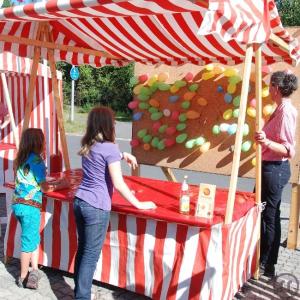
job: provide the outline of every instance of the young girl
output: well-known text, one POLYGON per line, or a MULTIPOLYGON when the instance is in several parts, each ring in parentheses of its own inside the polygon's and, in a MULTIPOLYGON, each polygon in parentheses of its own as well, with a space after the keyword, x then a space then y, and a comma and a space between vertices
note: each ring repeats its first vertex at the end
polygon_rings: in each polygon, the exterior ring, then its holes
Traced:
MULTIPOLYGON (((79 153, 82 157, 82 163, 83 177, 74 200, 74 210, 78 235, 78 248, 75 261, 74 279, 75 283, 75 299, 91 299, 91 291, 93 276, 106 234, 110 217, 111 201, 114 186, 126 200, 139 209, 152 209, 156 207, 153 202, 141 202, 133 195, 123 179, 120 161, 122 157, 118 147, 115 143, 115 122, 113 113, 110 108, 100 107, 96 107, 89 113, 86 132, 81 142, 82 147, 79 153)), ((137 164, 135 157, 128 153, 123 153, 123 157, 129 165, 135 168, 137 164)))
POLYGON ((68 186, 68 182, 64 179, 53 181, 50 183, 45 182, 46 168, 43 160, 41 156, 44 150, 44 145, 45 141, 42 129, 30 128, 24 131, 22 135, 15 163, 16 176, 15 183, 15 188, 12 205, 12 210, 17 219, 20 223, 22 232, 21 237, 21 272, 20 276, 17 280, 17 284, 20 288, 25 286, 25 278, 27 278, 30 263, 31 261, 32 270, 29 274, 26 285, 27 288, 38 289, 38 249, 40 241, 40 212, 42 205, 42 193, 65 188, 68 186))

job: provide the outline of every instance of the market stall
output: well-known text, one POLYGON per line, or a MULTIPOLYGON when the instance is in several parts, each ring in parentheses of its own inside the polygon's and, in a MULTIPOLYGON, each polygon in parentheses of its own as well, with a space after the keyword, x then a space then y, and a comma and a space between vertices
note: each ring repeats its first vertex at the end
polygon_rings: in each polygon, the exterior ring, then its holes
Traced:
MULTIPOLYGON (((226 65, 244 64, 240 89, 239 113, 234 141, 229 189, 222 197, 217 192, 215 212, 222 211, 221 218, 208 225, 192 216, 182 216, 175 212, 175 219, 164 218, 178 209, 178 190, 172 194, 169 210, 164 214, 165 192, 176 183, 154 182, 140 179, 131 187, 143 190, 139 196, 143 199, 149 199, 155 189, 160 191, 153 200, 159 205, 154 218, 152 214, 146 216, 129 208, 124 210, 121 200, 115 195, 110 229, 95 278, 159 299, 207 299, 208 294, 212 299, 229 299, 255 271, 251 268, 259 238, 259 221, 261 149, 258 145, 256 152, 256 205, 251 195, 241 202, 246 209, 243 214, 237 214, 238 199, 237 184, 252 62, 255 63, 256 130, 260 130, 262 123, 262 66, 281 61, 295 65, 300 59, 300 51, 296 40, 282 27, 274 1, 234 1, 109 1, 99 4, 91 0, 83 1, 50 1, 0 10, 0 39, 4 47, 21 56, 32 57, 35 67, 40 57, 48 58, 51 72, 55 74, 55 61, 64 60, 73 64, 88 64, 99 67, 107 64, 119 66, 135 61, 145 64, 181 65, 187 63, 206 65, 210 63, 219 63, 226 65), (186 262, 189 256, 188 248, 196 239, 201 247, 192 247, 193 251, 203 250, 202 262, 191 271, 191 265, 186 262), (165 242, 171 243, 175 248, 170 256, 157 256, 159 264, 152 264, 157 252, 155 246, 162 247, 165 242), (136 256, 148 266, 135 285, 135 269, 132 263, 136 256), (125 241, 141 243, 147 238, 146 248, 136 252, 125 241), (216 238, 211 238, 207 249, 202 248, 207 237, 205 233, 212 237, 219 231, 216 238), (218 251, 220 264, 214 265, 215 249, 222 246, 218 251), (127 253, 126 260, 120 259, 113 251, 127 253), (155 274, 162 276, 156 283, 155 274), (122 276, 113 271, 118 268, 122 276), (249 239, 241 239, 244 233, 249 239), (182 251, 177 257, 174 251, 182 251), (145 184, 152 187, 145 189, 145 184), (143 253, 137 256, 132 253, 143 253), (160 236, 164 231, 168 234, 160 236)), ((43 264, 50 264, 55 267, 70 270, 74 252, 76 240, 71 205, 61 201, 59 194, 46 196, 44 204, 44 221, 41 228, 44 241, 50 241, 42 250, 40 259, 43 264), (73 251, 67 260, 61 260, 57 249, 64 253, 69 249, 73 251), (63 237, 73 233, 69 239, 53 239, 57 232, 64 232, 63 237), (59 223, 68 225, 68 231, 59 223)), ((18 255, 13 245, 14 237, 18 236, 15 222, 12 218, 6 234, 6 255, 18 255)), ((60 106, 58 106, 58 125, 61 135, 62 151, 66 169, 70 169, 60 106)), ((30 104, 25 117, 25 129, 29 124, 30 104)), ((172 174, 168 166, 164 166, 166 174, 172 179, 172 174)), ((36 69, 32 67, 31 77, 35 77, 36 69)), ((33 84, 28 90, 32 94, 33 84)), ((253 265, 257 263, 258 253, 253 265)), ((59 101, 56 92, 55 101, 59 101)), ((72 190, 66 193, 72 195, 72 190)))

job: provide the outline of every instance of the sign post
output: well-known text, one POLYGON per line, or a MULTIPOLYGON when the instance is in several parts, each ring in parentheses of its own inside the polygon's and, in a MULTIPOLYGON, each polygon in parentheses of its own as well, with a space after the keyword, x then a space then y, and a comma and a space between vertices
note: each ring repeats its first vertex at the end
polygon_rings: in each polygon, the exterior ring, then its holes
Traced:
POLYGON ((73 65, 70 71, 70 76, 72 80, 71 98, 71 108, 69 120, 71 122, 75 121, 74 120, 74 105, 75 87, 75 80, 78 80, 79 78, 79 72, 78 67, 74 66, 73 65))

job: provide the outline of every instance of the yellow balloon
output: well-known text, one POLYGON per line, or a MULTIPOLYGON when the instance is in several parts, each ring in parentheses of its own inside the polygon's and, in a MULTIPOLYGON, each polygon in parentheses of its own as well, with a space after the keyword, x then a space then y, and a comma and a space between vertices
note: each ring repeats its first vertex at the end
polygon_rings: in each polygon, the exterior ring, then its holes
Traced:
POLYGON ((154 75, 148 80, 147 84, 150 86, 151 86, 157 81, 158 77, 156 74, 154 75))
POLYGON ((225 120, 229 120, 232 116, 233 113, 232 109, 227 109, 223 114, 224 121, 225 120))
POLYGON ((179 91, 179 88, 177 86, 173 85, 172 87, 171 85, 170 92, 174 94, 179 91))
POLYGON ((236 85, 234 84, 229 84, 227 88, 227 92, 230 94, 231 94, 235 93, 236 89, 236 85))
POLYGON ((211 143, 209 142, 205 142, 200 148, 201 153, 203 153, 207 152, 210 148, 211 143))
POLYGON ((167 72, 163 72, 159 74, 157 80, 160 82, 165 82, 167 79, 168 81, 169 75, 167 72))
POLYGON ((205 98, 200 97, 197 101, 197 103, 201 106, 206 106, 208 102, 205 98))
POLYGON ((224 76, 229 77, 236 76, 238 74, 238 70, 234 68, 229 68, 224 71, 224 76))
POLYGON ((209 64, 205 66, 205 68, 207 71, 211 71, 214 70, 214 65, 213 64, 209 64))
POLYGON ((274 108, 273 107, 271 104, 267 104, 269 105, 264 106, 263 111, 263 115, 266 116, 270 116, 268 115, 272 114, 274 108))
POLYGON ((208 80, 214 77, 216 75, 212 72, 206 72, 208 73, 203 73, 201 78, 204 80, 208 80))
POLYGON ((251 162, 252 164, 252 166, 256 166, 256 157, 254 157, 251 162))
POLYGON ((138 84, 140 85, 135 86, 133 90, 133 92, 136 96, 137 95, 140 93, 141 89, 144 85, 142 84, 138 84))
POLYGON ((253 146, 252 146, 255 151, 257 147, 257 144, 255 143, 253 143, 253 146))
POLYGON ((186 115, 187 119, 195 119, 199 118, 200 114, 199 112, 193 111, 191 110, 187 112, 186 115))
POLYGON ((267 86, 263 88, 262 91, 262 97, 264 98, 269 96, 269 87, 267 86))
POLYGON ((216 75, 219 74, 223 73, 225 70, 225 68, 221 66, 217 66, 215 67, 214 67, 213 71, 216 75))
POLYGON ((247 110, 248 117, 249 115, 251 118, 255 118, 256 116, 256 109, 252 107, 248 107, 247 110))

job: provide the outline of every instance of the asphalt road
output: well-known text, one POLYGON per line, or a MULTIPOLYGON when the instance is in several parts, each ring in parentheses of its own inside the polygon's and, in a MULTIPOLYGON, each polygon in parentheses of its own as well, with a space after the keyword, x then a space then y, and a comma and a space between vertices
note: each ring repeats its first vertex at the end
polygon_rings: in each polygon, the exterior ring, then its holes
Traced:
MULTIPOLYGON (((216 184, 219 187, 229 188, 230 177, 227 176, 211 174, 207 173, 174 169, 173 172, 178 181, 182 181, 184 175, 188 175, 189 179, 189 183, 193 184, 206 183, 216 184)), ((116 131, 117 141, 122 151, 130 152, 131 148, 129 143, 131 139, 131 135, 132 129, 131 122, 116 122, 116 131)), ((80 158, 77 154, 78 150, 80 147, 81 135, 73 135, 67 135, 67 139, 71 164, 71 168, 81 168, 81 162, 80 158)), ((159 167, 141 165, 141 176, 151 178, 161 179, 165 180, 166 179, 163 173, 159 167)), ((243 191, 252 191, 254 186, 254 179, 243 178, 239 178, 237 189, 243 191)), ((289 183, 284 190, 282 202, 289 203, 291 198, 291 186, 289 183)), ((127 175, 131 174, 130 168, 122 161, 122 166, 123 174, 127 175)))

